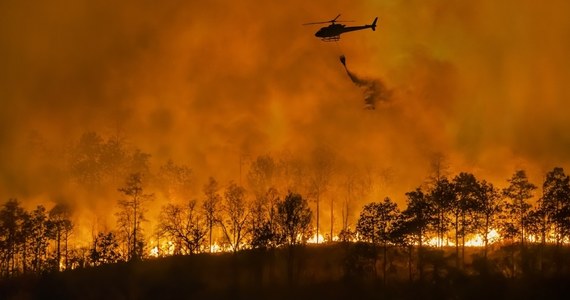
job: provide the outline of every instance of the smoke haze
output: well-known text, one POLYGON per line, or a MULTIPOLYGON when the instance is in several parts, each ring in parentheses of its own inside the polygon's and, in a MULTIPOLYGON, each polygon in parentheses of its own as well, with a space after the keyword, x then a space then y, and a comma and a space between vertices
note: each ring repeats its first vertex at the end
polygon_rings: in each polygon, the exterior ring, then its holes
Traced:
MULTIPOLYGON (((196 181, 195 195, 210 175, 222 182, 239 181, 248 162, 259 155, 292 156, 308 160, 313 149, 329 148, 341 162, 336 174, 346 174, 350 168, 373 172, 377 187, 371 199, 376 201, 388 195, 403 205, 404 193, 421 184, 428 175, 430 162, 436 153, 444 153, 452 172, 469 171, 501 186, 517 168, 525 168, 535 184, 554 166, 570 167, 570 84, 570 36, 569 1, 445 1, 441 0, 385 1, 288 1, 284 3, 252 1, 78 1, 53 0, 28 5, 25 1, 4 1, 0 2, 0 198, 18 197, 23 202, 89 199, 66 191, 75 188, 65 180, 65 152, 84 132, 95 131, 104 137, 121 136, 129 147, 151 154, 151 168, 156 169, 169 159, 189 166, 196 181), (348 55, 352 69, 386 79, 386 85, 394 90, 389 108, 363 112, 361 90, 348 81, 337 60, 340 54, 348 55), (300 24, 329 19, 339 14, 364 24, 379 15, 377 30, 343 34, 338 47, 313 37, 318 27, 307 27, 300 24)), ((116 204, 116 193, 84 201, 116 204)))

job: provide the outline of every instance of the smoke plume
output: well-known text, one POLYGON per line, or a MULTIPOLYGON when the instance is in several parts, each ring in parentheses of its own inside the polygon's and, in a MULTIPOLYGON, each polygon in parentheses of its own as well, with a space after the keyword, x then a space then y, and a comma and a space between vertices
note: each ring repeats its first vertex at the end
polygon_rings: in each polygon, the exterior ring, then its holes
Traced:
POLYGON ((382 81, 378 79, 367 79, 359 77, 348 69, 346 65, 346 58, 344 55, 340 55, 340 60, 352 82, 358 86, 363 88, 364 95, 365 109, 369 109, 374 110, 377 102, 386 102, 390 100, 391 93, 386 87, 382 81))

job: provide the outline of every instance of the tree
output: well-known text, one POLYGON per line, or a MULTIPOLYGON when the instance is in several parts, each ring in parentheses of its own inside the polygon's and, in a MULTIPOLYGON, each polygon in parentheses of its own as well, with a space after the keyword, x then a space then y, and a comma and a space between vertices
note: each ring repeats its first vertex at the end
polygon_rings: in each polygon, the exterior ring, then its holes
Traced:
POLYGON ((453 205, 456 201, 456 196, 453 183, 449 181, 446 177, 439 177, 427 197, 432 204, 433 209, 435 210, 436 220, 435 228, 437 236, 438 244, 441 248, 443 245, 444 235, 448 230, 449 223, 449 218, 448 214, 451 212, 453 205))
POLYGON ((362 200, 365 196, 372 188, 372 181, 369 174, 364 175, 360 173, 355 172, 348 175, 345 180, 344 187, 346 192, 343 203, 342 208, 342 229, 340 234, 339 232, 339 239, 343 242, 353 234, 349 227, 349 218, 351 214, 352 202, 362 200))
POLYGON ((546 217, 546 221, 552 228, 556 240, 557 246, 568 235, 570 228, 570 177, 565 174, 563 168, 557 167, 547 173, 543 186, 543 195, 539 202, 540 208, 546 217))
POLYGON ((413 278, 412 265, 413 267, 413 248, 417 241, 416 235, 416 231, 413 220, 410 216, 400 213, 394 223, 392 231, 390 233, 390 240, 395 244, 402 248, 406 252, 408 257, 407 260, 409 280, 411 282, 413 278))
POLYGON ((476 190, 474 207, 473 207, 476 217, 475 227, 483 238, 484 242, 484 257, 487 258, 489 235, 492 228, 496 228, 498 225, 498 217, 503 210, 504 206, 500 192, 490 183, 489 183, 484 180, 479 184, 479 188, 476 190))
POLYGON ((113 232, 103 233, 105 232, 99 232, 95 238, 94 237, 93 246, 90 251, 90 257, 91 263, 95 266, 106 264, 115 263, 120 261, 121 255, 119 251, 119 247, 117 239, 113 232))
POLYGON ((391 233, 399 213, 397 206, 390 198, 386 197, 382 203, 373 202, 365 205, 359 217, 356 229, 357 233, 366 240, 373 243, 374 245, 381 244, 383 248, 383 278, 385 284, 386 278, 387 256, 387 247, 391 237, 391 233))
POLYGON ((226 189, 224 195, 224 202, 222 208, 225 214, 225 219, 220 221, 219 223, 222 229, 226 240, 234 252, 239 251, 244 238, 245 232, 244 233, 245 226, 248 216, 248 211, 245 199, 245 189, 242 187, 232 182, 226 189))
POLYGON ((250 243, 253 248, 263 248, 263 249, 276 246, 277 238, 275 224, 276 206, 279 199, 277 194, 277 190, 273 188, 269 188, 263 197, 255 199, 250 208, 250 225, 251 241, 250 243))
POLYGON ((275 245, 275 237, 274 218, 276 211, 276 203, 278 200, 277 191, 274 185, 274 179, 278 171, 277 165, 271 156, 267 155, 263 155, 256 158, 251 164, 247 176, 249 185, 254 193, 255 198, 251 206, 250 220, 249 224, 251 236, 251 246, 254 248, 267 248, 275 245))
POLYGON ((221 200, 221 198, 218 192, 219 189, 217 181, 214 178, 210 177, 208 183, 204 184, 203 190, 205 197, 202 208, 205 214, 206 221, 208 229, 209 239, 209 251, 212 252, 212 234, 214 225, 220 221, 218 214, 219 207, 221 200))
POLYGON ((190 254, 198 253, 201 249, 207 232, 203 221, 196 208, 196 200, 191 200, 184 206, 173 204, 168 204, 163 207, 160 214, 159 229, 160 233, 167 236, 176 246, 175 253, 190 254))
POLYGON ((407 199, 407 208, 401 213, 402 217, 401 221, 405 224, 406 229, 415 236, 415 239, 418 245, 418 268, 421 280, 423 277, 423 241, 429 228, 435 224, 439 224, 439 219, 437 216, 437 211, 434 207, 433 202, 428 200, 427 196, 422 192, 420 188, 418 188, 414 191, 406 193, 407 199))
POLYGON ((118 189, 126 198, 118 201, 119 211, 117 214, 119 228, 121 229, 127 243, 128 255, 128 260, 135 260, 141 258, 142 254, 143 243, 141 223, 146 220, 144 216, 146 209, 144 204, 155 196, 152 194, 146 194, 143 189, 141 173, 132 173, 127 179, 124 187, 118 189))
POLYGON ((461 237, 461 266, 463 266, 465 261, 465 236, 473 231, 473 221, 468 216, 473 213, 477 195, 481 187, 473 174, 462 172, 453 179, 453 187, 456 195, 455 200, 451 205, 451 209, 453 216, 452 224, 454 225, 455 231, 456 264, 459 268, 459 237, 461 237))
POLYGON ((284 238, 285 243, 290 246, 306 242, 311 233, 310 226, 312 219, 312 213, 308 206, 307 201, 299 194, 289 192, 284 200, 277 202, 277 214, 276 218, 280 231, 284 238))
POLYGON ((31 264, 33 272, 39 273, 45 270, 47 266, 45 258, 46 258, 49 239, 53 236, 53 232, 49 226, 45 207, 39 205, 32 211, 24 224, 22 225, 26 233, 25 235, 29 241, 29 244, 32 256, 31 257, 31 264))
POLYGON ((49 217, 48 226, 52 228, 53 234, 55 235, 56 245, 56 259, 57 269, 61 271, 61 241, 63 237, 64 242, 65 252, 64 256, 65 258, 65 269, 69 268, 68 259, 68 240, 70 235, 73 228, 73 224, 71 220, 71 209, 68 205, 64 204, 58 203, 49 211, 49 217))
MULTIPOLYGON (((313 152, 313 156, 312 175, 310 178, 310 194, 314 197, 316 204, 316 243, 319 243, 320 211, 320 199, 322 195, 327 189, 333 170, 333 165, 335 157, 333 152, 331 152, 328 148, 318 147, 313 152)), ((331 200, 331 240, 332 238, 333 207, 332 197, 331 200)))
POLYGON ((517 230, 520 236, 521 247, 524 245, 525 237, 525 218, 527 213, 531 207, 531 205, 527 203, 527 200, 533 197, 532 192, 536 189, 535 185, 529 182, 524 170, 518 170, 509 180, 508 178, 509 186, 503 190, 503 194, 505 197, 510 198, 512 202, 507 204, 506 208, 508 210, 513 222, 519 226, 514 226, 517 230))
POLYGON ((23 272, 26 272, 26 266, 25 262, 26 256, 26 246, 25 248, 26 239, 25 232, 23 232, 23 225, 28 218, 28 215, 22 207, 17 199, 9 199, 3 206, 0 212, 0 251, 1 275, 8 277, 16 274, 18 269, 16 261, 18 250, 22 245, 23 253, 23 272))

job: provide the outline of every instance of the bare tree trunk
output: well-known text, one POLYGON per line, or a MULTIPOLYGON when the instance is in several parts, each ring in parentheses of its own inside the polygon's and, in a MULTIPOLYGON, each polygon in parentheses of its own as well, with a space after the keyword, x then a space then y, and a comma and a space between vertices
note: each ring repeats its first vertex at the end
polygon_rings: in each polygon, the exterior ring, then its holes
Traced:
POLYGON ((319 210, 320 212, 319 205, 320 191, 317 191, 316 200, 316 242, 318 245, 319 241, 319 210))
POLYGON ((456 264, 456 268, 459 268, 459 242, 458 238, 459 234, 458 228, 459 230, 458 218, 458 214, 455 214, 455 240, 456 264))
POLYGON ((388 243, 384 242, 383 247, 383 284, 386 285, 386 276, 387 258, 387 244, 388 243))
POLYGON ((330 227, 331 225, 330 232, 330 240, 331 242, 333 241, 333 237, 334 219, 334 201, 332 196, 331 198, 330 204, 331 216, 331 222, 330 227))
POLYGON ((413 245, 409 245, 408 258, 408 267, 409 277, 409 281, 412 282, 413 278, 412 266, 413 258, 413 245))
POLYGON ((136 259, 136 255, 137 235, 137 200, 135 197, 134 202, 134 212, 133 223, 134 221, 133 228, 133 247, 130 260, 135 259, 136 259))
POLYGON ((27 260, 26 262, 27 256, 27 243, 24 239, 23 246, 23 272, 24 274, 27 273, 27 260))
POLYGON ((212 236, 213 222, 210 221, 209 224, 209 252, 212 253, 212 236))
POLYGON ((69 234, 66 230, 65 241, 65 268, 66 270, 69 269, 68 258, 68 242, 69 234))
POLYGON ((489 218, 490 217, 486 216, 485 223, 485 227, 484 244, 484 255, 485 261, 487 260, 488 248, 488 243, 489 225, 489 218))
POLYGON ((462 232, 461 231, 462 239, 462 252, 461 267, 464 268, 465 262, 465 234, 466 236, 465 227, 465 213, 463 213, 462 216, 462 222, 461 226, 462 232))
MULTIPOLYGON (((61 271, 61 245, 61 230, 60 228, 57 228, 57 234, 56 232, 57 238, 57 251, 56 256, 57 262, 57 270, 60 271, 61 271)), ((57 226, 59 227, 59 225, 57 226)))
POLYGON ((419 238, 418 259, 418 264, 419 278, 421 282, 423 279, 423 252, 422 233, 420 229, 419 238))

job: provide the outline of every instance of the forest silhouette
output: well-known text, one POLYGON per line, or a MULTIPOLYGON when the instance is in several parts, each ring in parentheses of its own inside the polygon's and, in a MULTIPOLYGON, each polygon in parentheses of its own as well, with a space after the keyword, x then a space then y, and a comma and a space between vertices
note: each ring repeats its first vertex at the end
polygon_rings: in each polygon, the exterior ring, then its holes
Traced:
POLYGON ((294 297, 329 293, 332 298, 350 294, 366 296, 383 295, 389 298, 415 298, 428 291, 434 299, 454 297, 467 298, 477 297, 509 298, 550 293, 554 296, 566 292, 563 287, 551 288, 559 282, 567 282, 570 269, 570 178, 559 166, 546 173, 540 189, 528 180, 525 170, 516 170, 503 189, 466 171, 450 176, 442 156, 436 156, 426 181, 405 194, 406 205, 399 205, 390 198, 365 203, 351 222, 351 200, 363 198, 369 183, 363 178, 346 181, 346 198, 336 205, 341 207, 342 226, 335 229, 334 210, 332 179, 335 172, 333 154, 328 150, 319 150, 316 160, 305 169, 290 162, 278 161, 268 154, 252 160, 244 184, 232 181, 224 186, 211 176, 201 188, 202 197, 187 201, 184 195, 191 187, 191 168, 169 161, 154 175, 148 166, 150 156, 137 149, 128 150, 115 140, 104 141, 93 133, 85 133, 70 157, 69 170, 72 182, 96 194, 97 188, 115 183, 119 197, 113 209, 107 207, 107 213, 114 212, 115 226, 92 232, 88 245, 78 243, 80 231, 76 223, 75 206, 60 202, 48 209, 42 204, 28 211, 18 199, 10 199, 0 208, 0 294, 5 298, 35 297, 45 292, 55 297, 74 298, 85 295, 89 298, 154 298, 163 293, 169 297, 192 295, 199 297, 225 298, 235 294, 244 297, 294 297), (323 219, 319 220, 320 205, 330 202, 330 231, 323 235, 323 219), (148 226, 151 204, 160 208, 154 227, 148 226))

